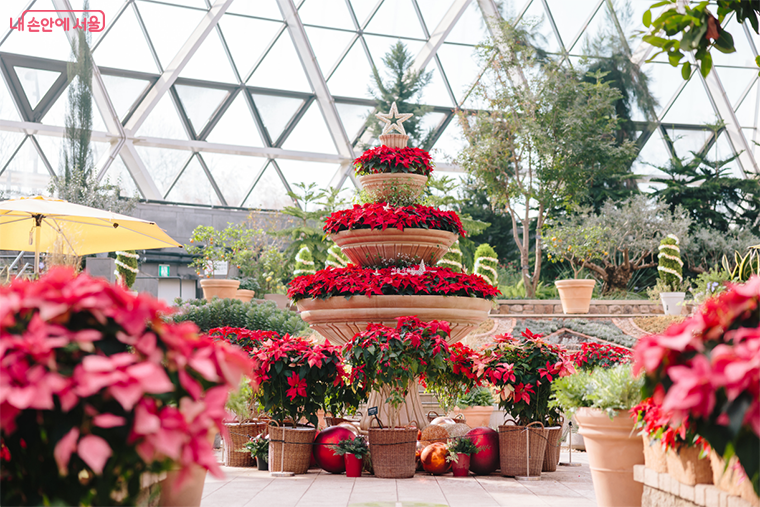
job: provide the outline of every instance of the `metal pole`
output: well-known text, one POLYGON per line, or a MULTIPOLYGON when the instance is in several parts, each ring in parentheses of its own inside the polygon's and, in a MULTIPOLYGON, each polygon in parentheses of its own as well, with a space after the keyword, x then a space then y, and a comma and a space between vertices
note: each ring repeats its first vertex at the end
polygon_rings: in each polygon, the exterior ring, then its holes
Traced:
POLYGON ((568 421, 569 432, 568 439, 568 446, 569 462, 560 462, 559 465, 564 466, 573 467, 580 466, 580 463, 573 463, 572 460, 572 421, 568 421))
POLYGON ((39 277, 39 265, 40 245, 41 229, 42 215, 35 215, 35 251, 34 272, 35 278, 39 277))

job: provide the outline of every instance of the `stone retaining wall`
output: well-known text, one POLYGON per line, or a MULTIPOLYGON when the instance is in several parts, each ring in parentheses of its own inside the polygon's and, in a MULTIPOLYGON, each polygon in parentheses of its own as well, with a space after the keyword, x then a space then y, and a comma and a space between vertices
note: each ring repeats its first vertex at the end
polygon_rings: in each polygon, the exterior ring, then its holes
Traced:
MULTIPOLYGON (((648 300, 591 300, 589 315, 663 315, 663 310, 661 303, 648 300)), ((564 315, 560 300, 498 300, 498 314, 507 315, 521 315, 525 314, 534 315, 538 314, 551 315, 564 315)), ((681 314, 690 315, 692 304, 685 304, 681 314)))
POLYGON ((642 498, 641 507, 754 507, 753 504, 740 497, 727 493, 710 484, 699 484, 692 486, 681 483, 666 473, 659 473, 642 465, 634 465, 634 481, 645 484, 642 498))

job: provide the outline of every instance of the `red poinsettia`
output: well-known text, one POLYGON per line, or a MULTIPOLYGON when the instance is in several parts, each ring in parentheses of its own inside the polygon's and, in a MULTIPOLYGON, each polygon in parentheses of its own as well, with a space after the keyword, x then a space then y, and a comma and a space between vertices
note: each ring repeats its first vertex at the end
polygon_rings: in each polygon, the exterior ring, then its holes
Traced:
POLYGON ((621 363, 630 363, 632 359, 632 354, 631 350, 621 347, 608 344, 601 344, 590 342, 585 342, 581 344, 581 350, 571 355, 570 358, 577 367, 584 370, 592 370, 598 366, 606 368, 614 366, 621 363))
POLYGON ((631 416, 636 419, 636 429, 641 430, 640 434, 647 435, 649 439, 660 443, 664 449, 677 449, 682 446, 697 446, 701 453, 709 450, 709 444, 701 437, 695 433, 694 426, 687 417, 679 423, 670 423, 672 414, 663 410, 662 406, 651 397, 644 400, 630 410, 631 416))
POLYGON ((288 297, 296 301, 307 298, 324 299, 337 296, 349 297, 355 295, 365 295, 370 297, 374 295, 437 295, 475 297, 491 299, 501 292, 478 275, 472 275, 455 272, 448 268, 428 267, 423 270, 412 268, 405 269, 391 268, 372 269, 350 265, 345 268, 328 267, 312 275, 305 275, 294 278, 289 284, 288 297))
POLYGON ((400 148, 393 148, 383 145, 364 152, 361 156, 354 160, 355 171, 357 175, 388 173, 397 173, 418 174, 427 176, 433 171, 431 157, 428 151, 417 148, 406 147, 400 148))
POLYGON ((353 208, 334 212, 325 220, 324 231, 330 235, 344 230, 361 229, 373 229, 385 230, 389 228, 395 228, 402 231, 406 228, 419 228, 449 231, 464 237, 466 233, 457 214, 452 211, 445 211, 432 207, 416 205, 401 207, 392 207, 385 203, 371 203, 362 205, 355 204, 353 208))

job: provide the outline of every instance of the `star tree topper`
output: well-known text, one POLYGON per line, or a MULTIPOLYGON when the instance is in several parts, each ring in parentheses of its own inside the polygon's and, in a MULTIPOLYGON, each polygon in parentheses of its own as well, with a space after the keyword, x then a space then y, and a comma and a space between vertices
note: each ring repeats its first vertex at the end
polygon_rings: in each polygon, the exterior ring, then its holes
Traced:
POLYGON ((395 130, 404 135, 406 135, 402 122, 410 119, 413 115, 412 113, 404 114, 399 114, 397 108, 395 101, 394 100, 388 114, 380 113, 375 114, 385 125, 382 132, 383 135, 395 130), (392 120, 395 116, 397 122, 393 123, 392 120))

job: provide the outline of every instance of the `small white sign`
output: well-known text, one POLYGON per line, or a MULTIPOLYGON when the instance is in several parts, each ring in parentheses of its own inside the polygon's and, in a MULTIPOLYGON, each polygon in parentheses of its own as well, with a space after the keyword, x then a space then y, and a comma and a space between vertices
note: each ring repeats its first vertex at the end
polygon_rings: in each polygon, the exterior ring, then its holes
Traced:
POLYGON ((213 275, 217 275, 226 276, 228 271, 228 262, 226 261, 221 261, 214 264, 214 268, 213 275))

